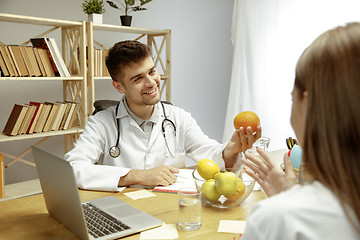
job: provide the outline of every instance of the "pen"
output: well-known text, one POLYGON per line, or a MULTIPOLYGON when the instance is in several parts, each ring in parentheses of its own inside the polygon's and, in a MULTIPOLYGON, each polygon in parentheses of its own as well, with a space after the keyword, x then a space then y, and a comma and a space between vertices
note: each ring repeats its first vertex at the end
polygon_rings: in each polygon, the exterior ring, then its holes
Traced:
POLYGON ((233 240, 240 240, 242 236, 242 234, 240 234, 238 238, 234 237, 233 240))
POLYGON ((175 173, 174 175, 175 175, 180 178, 186 179, 190 179, 189 178, 175 173))

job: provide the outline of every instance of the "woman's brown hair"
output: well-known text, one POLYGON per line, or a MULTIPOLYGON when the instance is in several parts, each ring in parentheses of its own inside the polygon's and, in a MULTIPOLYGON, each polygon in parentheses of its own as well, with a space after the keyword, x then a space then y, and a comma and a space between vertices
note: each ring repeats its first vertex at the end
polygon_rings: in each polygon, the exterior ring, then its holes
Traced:
POLYGON ((297 63, 295 85, 301 92, 308 91, 308 97, 306 126, 304 139, 302 144, 303 150, 303 160, 305 171, 328 188, 337 195, 348 217, 360 234, 360 148, 358 144, 360 144, 360 23, 349 23, 326 32, 319 36, 304 52, 297 63), (354 211, 355 216, 348 210, 348 206, 354 211))

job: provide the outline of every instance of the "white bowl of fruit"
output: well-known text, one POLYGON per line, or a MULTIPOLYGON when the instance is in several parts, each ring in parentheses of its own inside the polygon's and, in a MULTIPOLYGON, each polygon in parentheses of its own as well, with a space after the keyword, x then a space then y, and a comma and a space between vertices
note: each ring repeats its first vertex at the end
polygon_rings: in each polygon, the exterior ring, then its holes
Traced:
POLYGON ((219 208, 229 208, 239 206, 249 196, 253 189, 255 184, 255 180, 243 180, 243 173, 244 173, 242 168, 236 169, 225 169, 224 171, 220 171, 220 170, 216 163, 211 160, 207 159, 203 159, 198 162, 196 169, 193 172, 193 176, 196 186, 197 190, 202 193, 202 196, 205 200, 208 203, 212 206, 219 208))

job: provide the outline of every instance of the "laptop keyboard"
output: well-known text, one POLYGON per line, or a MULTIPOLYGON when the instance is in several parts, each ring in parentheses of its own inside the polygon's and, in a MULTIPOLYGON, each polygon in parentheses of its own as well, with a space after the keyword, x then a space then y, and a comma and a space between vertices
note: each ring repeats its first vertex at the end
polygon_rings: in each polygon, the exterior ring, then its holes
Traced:
POLYGON ((129 229, 130 229, 130 227, 101 210, 90 203, 86 203, 82 204, 84 210, 85 218, 87 225, 89 233, 95 238, 97 238, 111 234, 129 229))

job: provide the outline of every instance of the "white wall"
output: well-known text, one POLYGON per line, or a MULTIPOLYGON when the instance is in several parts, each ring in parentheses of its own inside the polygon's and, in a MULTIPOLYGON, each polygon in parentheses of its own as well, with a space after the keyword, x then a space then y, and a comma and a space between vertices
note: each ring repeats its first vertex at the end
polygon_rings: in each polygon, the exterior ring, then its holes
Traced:
MULTIPOLYGON (((173 104, 181 107, 191 113, 208 136, 221 142, 226 111, 232 61, 232 48, 230 40, 230 34, 233 0, 155 0, 147 5, 149 11, 133 13, 133 27, 139 27, 161 29, 172 29, 172 100, 173 104)), ((0 110, 0 131, 4 127, 14 103, 27 103, 31 101, 54 101, 62 99, 62 82, 18 81, 0 81, 0 110)), ((81 11, 81 0, 30 0, 0 0, 0 12, 58 19, 79 21, 86 20, 87 16, 81 11)), ((1 36, 0 41, 6 44, 20 44, 26 41, 31 37, 42 32, 44 28, 35 27, 31 25, 18 25, 0 23, 1 36)), ((18 162, 5 170, 6 184, 36 178, 36 168, 18 162)), ((20 153, 41 139, 34 139, 4 143, 0 143, 0 150, 15 155, 20 153)), ((117 99, 117 93, 112 89, 111 82, 108 81, 104 83, 96 82, 96 98, 117 99)), ((50 151, 57 155, 63 155, 63 137, 55 137, 40 145, 45 149, 50 151)), ((121 34, 102 33, 95 35, 95 39, 110 48, 114 43, 122 39, 121 34)), ((103 23, 118 25, 120 12, 111 8, 106 4, 106 12, 103 17, 103 23)), ((60 46, 59 33, 52 35, 60 46)), ((26 157, 31 160, 31 154, 26 157)), ((5 163, 10 162, 7 158, 5 163)))

